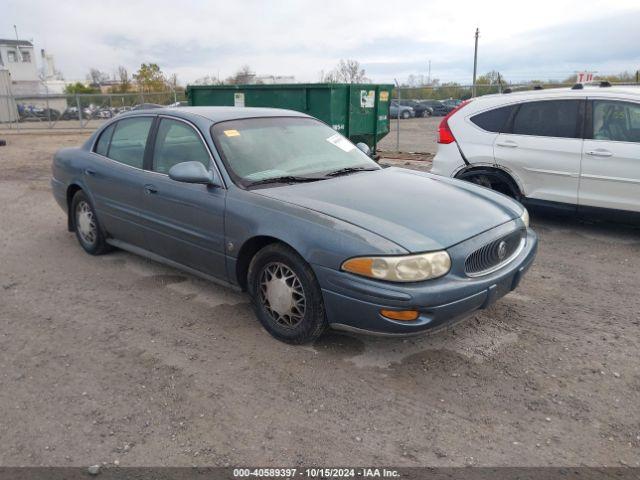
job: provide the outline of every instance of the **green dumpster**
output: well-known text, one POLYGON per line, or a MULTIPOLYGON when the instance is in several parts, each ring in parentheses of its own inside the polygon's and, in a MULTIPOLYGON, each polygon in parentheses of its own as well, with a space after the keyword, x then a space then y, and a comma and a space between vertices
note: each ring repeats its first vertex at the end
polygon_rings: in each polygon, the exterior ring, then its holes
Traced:
POLYGON ((187 86, 187 95, 189 106, 227 106, 250 107, 267 107, 289 109, 306 113, 323 121, 355 143, 364 141, 375 153, 378 141, 389 132, 389 102, 393 85, 385 84, 279 84, 269 85, 260 84, 256 85, 235 85, 187 86))

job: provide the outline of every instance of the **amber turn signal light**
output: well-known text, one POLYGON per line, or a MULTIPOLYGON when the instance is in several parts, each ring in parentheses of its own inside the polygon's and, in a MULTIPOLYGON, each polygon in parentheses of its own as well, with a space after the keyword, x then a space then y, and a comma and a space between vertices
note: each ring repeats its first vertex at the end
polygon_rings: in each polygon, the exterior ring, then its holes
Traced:
POLYGON ((393 320, 406 321, 413 321, 417 319, 419 315, 419 312, 415 310, 391 310, 381 309, 380 314, 385 317, 393 320))

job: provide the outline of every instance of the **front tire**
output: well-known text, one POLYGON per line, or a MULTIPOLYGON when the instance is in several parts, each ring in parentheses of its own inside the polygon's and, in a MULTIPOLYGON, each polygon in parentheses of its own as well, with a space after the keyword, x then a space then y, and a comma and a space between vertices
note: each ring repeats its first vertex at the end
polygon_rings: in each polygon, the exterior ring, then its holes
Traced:
POLYGON ((104 238, 95 210, 89 199, 83 191, 79 190, 74 196, 71 203, 70 215, 73 215, 73 224, 76 236, 82 248, 88 253, 92 255, 99 255, 105 253, 110 249, 104 238))
POLYGON ((410 114, 408 111, 404 111, 403 113, 402 111, 401 117, 404 119, 409 119, 411 115, 410 114))
POLYGON ((321 289, 311 268, 292 248, 279 243, 273 243, 265 247, 254 256, 249 267, 248 276, 248 288, 256 315, 266 330, 277 339, 290 344, 302 344, 311 342, 320 336, 327 326, 321 289))

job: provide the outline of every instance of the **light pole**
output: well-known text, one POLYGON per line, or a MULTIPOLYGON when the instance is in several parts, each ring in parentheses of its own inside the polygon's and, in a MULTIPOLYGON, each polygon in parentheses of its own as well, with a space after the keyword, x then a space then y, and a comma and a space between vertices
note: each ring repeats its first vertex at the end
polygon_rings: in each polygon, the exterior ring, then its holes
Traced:
POLYGON ((476 85, 477 63, 478 44, 479 32, 479 28, 476 28, 475 37, 474 60, 473 73, 472 96, 475 97, 476 95, 476 85))
POLYGON ((400 149, 400 108, 401 92, 400 85, 397 79, 394 79, 397 88, 398 94, 398 100, 397 119, 397 123, 396 144, 396 149, 399 153, 400 149))

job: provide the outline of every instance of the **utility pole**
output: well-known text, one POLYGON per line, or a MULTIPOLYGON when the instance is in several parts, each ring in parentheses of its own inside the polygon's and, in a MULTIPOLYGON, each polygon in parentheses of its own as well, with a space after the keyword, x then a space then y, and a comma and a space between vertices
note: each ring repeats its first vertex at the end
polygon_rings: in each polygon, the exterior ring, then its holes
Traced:
POLYGON ((472 97, 476 97, 476 85, 477 63, 478 44, 479 32, 479 28, 476 28, 475 37, 474 59, 473 74, 472 97))
POLYGON ((400 152, 400 110, 401 92, 400 85, 397 79, 394 78, 398 94, 398 106, 397 117, 396 148, 397 152, 400 152))
POLYGON ((427 84, 430 85, 431 85, 431 60, 428 60, 428 79, 427 84))

